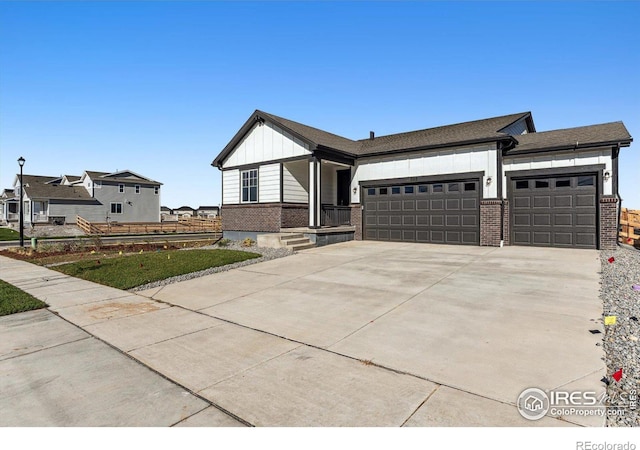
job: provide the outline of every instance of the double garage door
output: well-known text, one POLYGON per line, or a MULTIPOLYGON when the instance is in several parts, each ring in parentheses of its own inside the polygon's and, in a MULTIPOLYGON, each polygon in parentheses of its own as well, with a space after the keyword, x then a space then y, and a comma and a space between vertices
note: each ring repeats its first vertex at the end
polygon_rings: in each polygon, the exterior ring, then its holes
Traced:
MULTIPOLYGON (((478 179, 427 183, 387 185, 363 187, 364 202, 364 238, 370 240, 479 245, 479 222, 480 184, 478 179)), ((512 245, 588 248, 597 248, 597 178, 595 174, 577 174, 579 175, 509 178, 510 214, 510 237, 512 245)))
POLYGON ((480 188, 478 179, 414 184, 390 185, 363 188, 364 200, 364 239, 412 242, 479 245, 479 210, 480 188))
POLYGON ((547 177, 514 178, 510 180, 511 196, 511 242, 515 245, 590 248, 597 248, 597 231, 596 174, 585 174, 583 175, 547 177))

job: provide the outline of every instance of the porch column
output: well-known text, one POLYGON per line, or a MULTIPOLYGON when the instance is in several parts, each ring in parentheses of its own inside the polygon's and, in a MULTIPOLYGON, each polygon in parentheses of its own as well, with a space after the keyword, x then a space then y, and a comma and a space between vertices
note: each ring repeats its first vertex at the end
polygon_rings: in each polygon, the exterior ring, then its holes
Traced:
POLYGON ((321 224, 321 191, 320 187, 321 183, 321 163, 320 159, 313 157, 309 163, 309 228, 319 228, 321 224))

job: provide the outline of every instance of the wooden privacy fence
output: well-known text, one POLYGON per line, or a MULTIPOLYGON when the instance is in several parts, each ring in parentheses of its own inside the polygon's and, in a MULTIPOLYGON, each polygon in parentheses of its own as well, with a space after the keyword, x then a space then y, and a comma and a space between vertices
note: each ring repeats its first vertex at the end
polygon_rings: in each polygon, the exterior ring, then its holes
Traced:
POLYGON ((90 222, 78 215, 77 220, 78 227, 87 234, 91 235, 110 234, 141 234, 164 233, 182 233, 205 232, 221 232, 221 221, 219 217, 213 218, 195 218, 191 217, 181 218, 176 222, 140 223, 121 223, 117 222, 101 223, 90 222))
POLYGON ((630 210, 624 207, 621 211, 620 223, 619 238, 620 242, 632 245, 636 245, 640 244, 640 236, 637 231, 640 231, 640 210, 630 210))

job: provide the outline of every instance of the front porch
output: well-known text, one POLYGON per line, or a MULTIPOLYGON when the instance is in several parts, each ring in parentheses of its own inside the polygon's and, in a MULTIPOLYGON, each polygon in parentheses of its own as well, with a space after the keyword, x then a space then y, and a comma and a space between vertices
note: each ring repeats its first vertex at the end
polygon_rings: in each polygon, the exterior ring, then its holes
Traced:
POLYGON ((298 233, 304 235, 311 242, 317 246, 321 246, 354 240, 356 228, 355 226, 347 225, 343 225, 341 226, 325 226, 318 228, 303 227, 282 229, 280 233, 298 233))

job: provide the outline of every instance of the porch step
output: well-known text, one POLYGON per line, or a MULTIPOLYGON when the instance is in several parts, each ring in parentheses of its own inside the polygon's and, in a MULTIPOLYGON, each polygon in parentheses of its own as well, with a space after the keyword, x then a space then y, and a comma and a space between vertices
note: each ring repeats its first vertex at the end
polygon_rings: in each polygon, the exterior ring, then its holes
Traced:
POLYGON ((301 233, 294 233, 290 234, 282 234, 280 235, 280 239, 283 243, 288 242, 292 240, 303 239, 308 239, 301 233))
POLYGON ((306 237, 302 237, 300 238, 286 239, 281 239, 281 242, 287 246, 291 246, 299 244, 305 244, 310 242, 310 240, 306 237))
POLYGON ((287 245, 287 248, 293 250, 294 252, 297 251, 303 250, 316 247, 316 245, 307 239, 308 243, 301 243, 289 245, 287 245))
POLYGON ((295 251, 311 248, 317 246, 307 237, 305 237, 303 233, 291 232, 289 233, 278 233, 258 234, 257 241, 258 246, 272 248, 286 248, 295 251))
POLYGON ((280 234, 280 240, 283 246, 295 252, 296 251, 302 250, 315 247, 315 244, 310 241, 309 238, 305 237, 302 233, 294 233, 292 234, 280 234))

